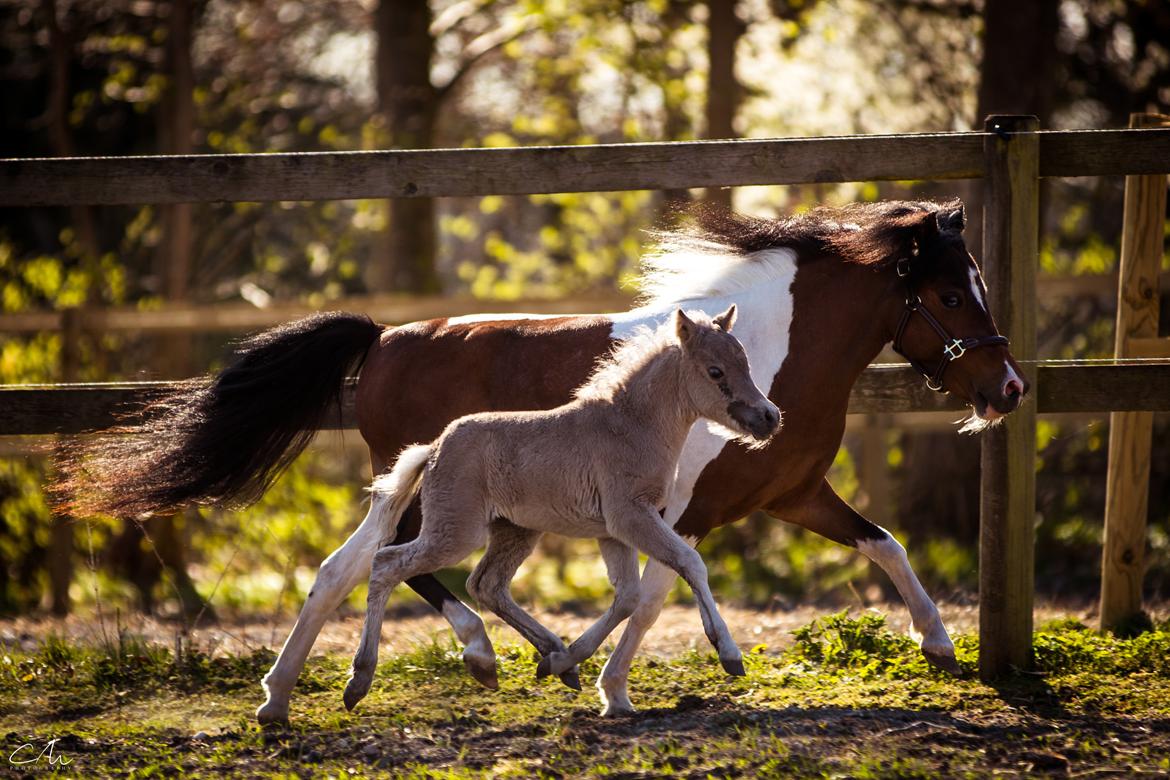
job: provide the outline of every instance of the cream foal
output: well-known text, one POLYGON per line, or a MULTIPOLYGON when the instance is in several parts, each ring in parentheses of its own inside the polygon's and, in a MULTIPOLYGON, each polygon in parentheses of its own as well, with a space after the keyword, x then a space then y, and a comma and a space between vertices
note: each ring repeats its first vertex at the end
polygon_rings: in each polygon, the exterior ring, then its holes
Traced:
POLYGON ((381 514, 390 536, 418 489, 422 494, 423 524, 418 538, 404 545, 381 547, 372 562, 366 621, 343 700, 350 710, 367 694, 374 674, 386 601, 391 590, 405 579, 456 564, 487 542, 487 551, 467 582, 472 595, 515 628, 543 654, 537 675, 572 673, 633 610, 638 600, 638 550, 676 571, 690 585, 698 601, 704 629, 728 674, 743 675, 742 655, 716 608, 702 559, 660 516, 691 425, 702 417, 728 429, 728 437, 766 442, 780 425, 780 411, 753 382, 744 348, 730 332, 735 319, 735 306, 712 319, 676 311, 668 324, 627 339, 564 406, 545 411, 481 413, 453 421, 435 442, 404 449, 391 471, 375 480, 372 514, 381 514), (598 539, 615 591, 615 600, 602 617, 568 648, 513 601, 508 590, 511 578, 543 532, 598 539))

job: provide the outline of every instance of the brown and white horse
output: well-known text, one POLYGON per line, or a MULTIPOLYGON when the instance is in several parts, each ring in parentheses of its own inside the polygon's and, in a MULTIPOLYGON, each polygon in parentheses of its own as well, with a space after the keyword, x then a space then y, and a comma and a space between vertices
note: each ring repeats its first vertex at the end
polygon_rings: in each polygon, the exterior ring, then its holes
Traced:
MULTIPOLYGON (((625 313, 566 317, 482 316, 432 320, 388 329, 353 314, 320 315, 260 334, 244 344, 236 362, 220 374, 160 404, 146 423, 89 444, 59 488, 77 512, 142 513, 197 502, 233 505, 256 498, 307 442, 335 402, 348 369, 364 358, 357 389, 357 418, 377 474, 386 468, 406 444, 434 440, 453 419, 479 411, 548 409, 565 403, 615 341, 664 319, 680 304, 712 315, 736 303, 744 325, 736 332, 749 355, 754 379, 785 413, 785 428, 765 449, 749 451, 698 422, 688 437, 663 518, 695 545, 710 531, 759 509, 861 551, 885 570, 906 602, 925 657, 944 669, 955 670, 954 648, 936 608, 912 570, 901 544, 838 497, 824 478, 841 442, 851 387, 869 362, 890 342, 936 385, 973 406, 972 428, 1017 409, 1029 387, 990 314, 979 270, 963 243, 960 204, 887 202, 818 210, 791 219, 767 220, 714 212, 700 213, 695 227, 661 235, 658 252, 646 259, 644 306, 625 313)), ((366 575, 381 538, 370 517, 324 562, 300 616, 264 683, 269 698, 256 714, 261 723, 287 719, 291 691, 324 621, 366 575)), ((642 575, 640 601, 597 684, 608 714, 628 713, 627 674, 641 639, 656 619, 676 573, 650 560, 642 575)), ((407 582, 447 618, 465 648, 464 659, 482 682, 494 683, 494 655, 481 620, 429 574, 407 582)), ((420 520, 417 501, 398 525, 397 544, 417 536, 420 520)))

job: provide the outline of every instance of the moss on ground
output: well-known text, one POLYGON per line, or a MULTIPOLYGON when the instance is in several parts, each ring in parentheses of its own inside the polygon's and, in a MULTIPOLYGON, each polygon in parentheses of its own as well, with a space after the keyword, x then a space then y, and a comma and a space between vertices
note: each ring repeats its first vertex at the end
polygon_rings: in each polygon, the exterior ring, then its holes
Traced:
MULTIPOLYGON (((384 661, 370 696, 351 714, 340 705, 349 658, 322 655, 311 660, 297 687, 290 728, 260 730, 251 717, 261 698, 259 679, 274 659, 270 652, 218 657, 121 640, 104 647, 77 647, 49 637, 34 653, 7 651, 0 660, 0 774, 19 776, 163 776, 314 777, 393 776, 427 778, 569 776, 628 777, 909 777, 1170 772, 1170 625, 1128 640, 1103 635, 1068 621, 1040 628, 1035 639, 1038 673, 1014 676, 993 687, 977 681, 975 639, 959 637, 960 679, 929 668, 909 639, 889 631, 880 616, 838 614, 798 630, 793 646, 777 654, 762 646, 748 652, 746 678, 727 678, 711 654, 692 653, 668 659, 641 658, 633 670, 630 687, 642 712, 629 718, 601 719, 596 692, 573 693, 554 680, 535 681, 532 650, 518 645, 499 647, 501 690, 484 691, 466 675, 455 645, 439 642, 384 661), (11 764, 9 757, 28 761, 52 740, 55 763, 11 764)), ((603 658, 583 665, 583 680, 596 680, 603 658)))

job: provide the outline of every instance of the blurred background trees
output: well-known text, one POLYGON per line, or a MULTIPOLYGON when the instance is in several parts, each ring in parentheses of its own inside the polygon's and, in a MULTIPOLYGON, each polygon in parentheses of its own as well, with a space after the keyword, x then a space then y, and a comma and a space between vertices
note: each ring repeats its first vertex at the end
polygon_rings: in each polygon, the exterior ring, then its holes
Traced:
MULTIPOLYGON (((582 0, 0 0, 0 150, 8 157, 490 146, 962 130, 980 127, 986 113, 1036 113, 1046 128, 1123 127, 1129 113, 1170 106, 1170 5, 1116 0, 877 0, 582 0)), ((85 306, 299 300, 313 304, 368 293, 467 293, 488 300, 630 290, 647 227, 659 221, 668 200, 701 197, 763 215, 858 199, 966 196, 972 247, 978 248, 979 190, 941 182, 848 185, 420 200, 0 210, 0 302, 5 312, 85 306)), ((365 466, 355 434, 323 438, 259 505, 241 514, 201 510, 153 520, 146 530, 99 519, 65 526, 50 517, 39 487, 48 463, 16 442, 0 442, 0 612, 20 612, 90 600, 95 582, 107 597, 169 614, 202 612, 213 589, 215 607, 246 610, 296 605, 315 566, 355 522, 365 466), (63 595, 50 573, 64 548, 90 568, 73 572, 63 595)), ((922 575, 942 596, 969 593, 975 582, 978 441, 953 432, 877 431, 892 479, 888 500, 860 490, 858 441, 851 433, 832 474, 843 493, 905 539, 922 575)), ((1089 598, 1095 590, 1103 502, 1106 420, 1045 418, 1040 426, 1038 585, 1051 596, 1089 598)), ((754 517, 720 532, 705 544, 716 582, 726 593, 752 602, 871 598, 875 583, 856 554, 764 518, 754 517)), ((226 357, 224 338, 84 334, 76 355, 63 355, 60 333, 0 337, 0 381, 7 383, 181 376, 216 369, 226 357)), ((1107 273, 1116 266, 1122 182, 1111 178, 1046 182, 1042 263, 1047 273, 1107 273)), ((1042 300, 1042 357, 1103 357, 1111 348, 1113 293, 1042 300)), ((535 596, 591 598, 606 590, 592 550, 561 547, 522 582, 535 596)), ((1156 597, 1170 591, 1170 452, 1160 418, 1154 453, 1149 588, 1156 597)))

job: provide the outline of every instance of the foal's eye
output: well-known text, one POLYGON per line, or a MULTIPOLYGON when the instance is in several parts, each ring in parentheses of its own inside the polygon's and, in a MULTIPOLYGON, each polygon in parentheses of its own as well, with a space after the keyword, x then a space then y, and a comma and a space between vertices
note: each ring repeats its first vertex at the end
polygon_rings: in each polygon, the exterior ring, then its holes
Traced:
POLYGON ((944 307, 953 309, 958 308, 962 305, 963 300, 961 295, 957 293, 945 293, 940 297, 944 307))
POLYGON ((721 379, 724 375, 724 373, 719 367, 712 366, 707 369, 708 374, 712 379, 717 380, 721 379))

